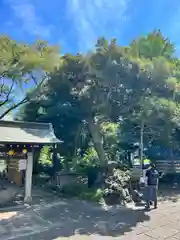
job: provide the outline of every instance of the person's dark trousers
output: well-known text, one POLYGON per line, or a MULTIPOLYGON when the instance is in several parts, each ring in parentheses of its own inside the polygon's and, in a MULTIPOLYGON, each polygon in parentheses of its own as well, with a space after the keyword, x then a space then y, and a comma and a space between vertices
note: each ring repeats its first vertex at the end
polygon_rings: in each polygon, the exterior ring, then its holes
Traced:
POLYGON ((0 186, 1 189, 5 189, 5 178, 4 173, 0 173, 0 182, 1 188, 0 186))
POLYGON ((157 206, 157 198, 154 202, 154 207, 156 210, 157 206))
MULTIPOLYGON (((147 201, 146 204, 146 208, 149 209, 152 204, 153 206, 153 201, 147 201)), ((155 200, 154 203, 154 207, 156 210, 157 206, 157 200, 155 200)))
POLYGON ((146 203, 146 209, 150 209, 150 201, 147 200, 146 203))
POLYGON ((150 208, 150 204, 151 206, 153 201, 154 205, 154 208, 157 208, 157 186, 155 185, 150 185, 146 187, 148 188, 147 189, 146 208, 148 209, 150 208))
POLYGON ((25 170, 21 170, 21 186, 22 188, 25 184, 25 170))

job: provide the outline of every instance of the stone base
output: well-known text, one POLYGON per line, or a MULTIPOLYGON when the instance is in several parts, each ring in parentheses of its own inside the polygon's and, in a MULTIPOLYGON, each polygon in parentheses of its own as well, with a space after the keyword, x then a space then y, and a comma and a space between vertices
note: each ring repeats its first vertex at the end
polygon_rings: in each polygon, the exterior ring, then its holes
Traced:
POLYGON ((28 203, 32 201, 32 197, 27 196, 27 197, 24 198, 24 202, 28 203))

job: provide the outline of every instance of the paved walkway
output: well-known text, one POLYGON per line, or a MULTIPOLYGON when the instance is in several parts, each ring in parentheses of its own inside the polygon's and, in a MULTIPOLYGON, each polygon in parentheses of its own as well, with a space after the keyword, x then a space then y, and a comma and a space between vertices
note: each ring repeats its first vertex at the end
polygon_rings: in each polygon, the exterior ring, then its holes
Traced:
POLYGON ((69 239, 76 240, 97 239, 104 240, 108 239, 129 240, 135 240, 172 239, 180 239, 180 201, 173 203, 171 200, 160 204, 158 209, 147 212, 140 208, 132 209, 116 209, 114 208, 106 210, 94 205, 93 206, 87 203, 75 200, 63 200, 55 201, 51 204, 44 203, 35 205, 31 207, 19 210, 9 211, 0 213, 0 240, 42 240, 40 239, 47 240, 57 239, 61 240, 69 239))

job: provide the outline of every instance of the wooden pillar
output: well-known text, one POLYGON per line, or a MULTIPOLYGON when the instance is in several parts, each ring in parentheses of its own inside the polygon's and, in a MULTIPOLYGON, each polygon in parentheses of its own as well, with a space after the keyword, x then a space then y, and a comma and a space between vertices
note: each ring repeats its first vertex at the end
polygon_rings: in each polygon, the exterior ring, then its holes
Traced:
POLYGON ((31 190, 32 192, 32 180, 33 164, 33 154, 34 152, 32 148, 32 152, 28 152, 27 155, 27 165, 26 169, 25 184, 25 196, 24 201, 31 201, 32 199, 31 190))

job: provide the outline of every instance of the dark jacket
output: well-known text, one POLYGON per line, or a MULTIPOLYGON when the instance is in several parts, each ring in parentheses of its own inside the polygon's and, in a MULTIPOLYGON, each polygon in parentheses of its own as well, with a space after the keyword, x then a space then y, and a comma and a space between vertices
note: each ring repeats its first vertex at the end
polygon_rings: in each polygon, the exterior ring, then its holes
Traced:
POLYGON ((147 181, 147 185, 153 186, 157 186, 158 185, 159 173, 155 168, 152 168, 148 169, 146 173, 147 181))

